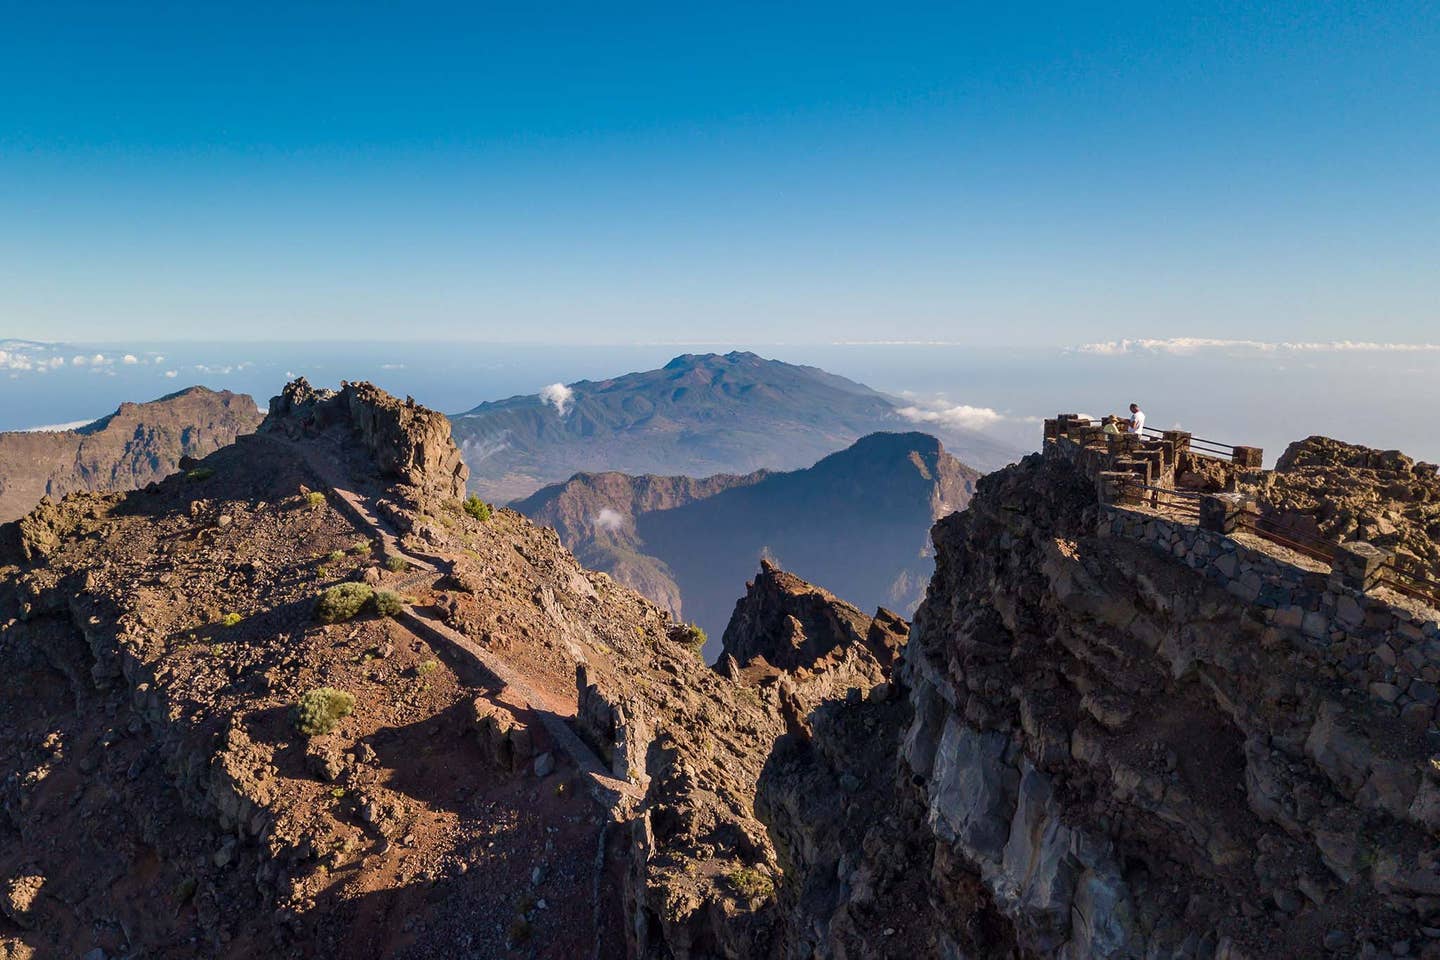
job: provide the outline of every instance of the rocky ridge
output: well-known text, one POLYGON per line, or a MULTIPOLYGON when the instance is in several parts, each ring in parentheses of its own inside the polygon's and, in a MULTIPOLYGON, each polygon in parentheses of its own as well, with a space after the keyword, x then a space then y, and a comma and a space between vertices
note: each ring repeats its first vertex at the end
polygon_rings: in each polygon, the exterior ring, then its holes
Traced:
POLYGON ((232 442, 239 435, 253 431, 262 419, 252 398, 246 395, 194 387, 145 403, 124 403, 111 415, 74 430, 0 433, 0 524, 20 518, 46 497, 57 500, 72 492, 103 492, 135 489, 175 471, 183 457, 201 457, 232 442))
POLYGON ((360 383, 320 392, 299 381, 287 387, 261 429, 141 492, 70 496, 0 530, 0 763, 11 774, 0 793, 0 881, 5 955, 212 956, 451 957, 457 948, 474 957, 745 955, 776 936, 777 850, 755 814, 755 792, 772 743, 828 696, 870 695, 886 674, 864 646, 838 652, 787 682, 733 680, 704 666, 685 627, 607 576, 583 569, 550 532, 505 509, 482 521, 461 509, 464 470, 438 416, 360 383), (322 623, 316 595, 338 586, 395 591, 400 612, 322 623), (355 705, 331 731, 302 737, 295 728, 297 700, 321 687, 350 693, 355 705), (621 789, 595 792, 587 784, 590 749, 621 789), (590 744, 576 754, 556 729, 590 744))

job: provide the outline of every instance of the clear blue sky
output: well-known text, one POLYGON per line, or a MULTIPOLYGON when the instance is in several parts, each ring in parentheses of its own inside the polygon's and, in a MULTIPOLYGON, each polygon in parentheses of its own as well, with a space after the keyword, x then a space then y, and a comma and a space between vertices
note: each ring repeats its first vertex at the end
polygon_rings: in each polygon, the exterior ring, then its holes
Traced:
POLYGON ((413 337, 572 342, 924 339, 1019 344, 1064 344, 1128 336, 1440 340, 1440 7, 1433 3, 811 4, 497 5, 6 3, 0 60, 0 335, 49 339, 413 337))

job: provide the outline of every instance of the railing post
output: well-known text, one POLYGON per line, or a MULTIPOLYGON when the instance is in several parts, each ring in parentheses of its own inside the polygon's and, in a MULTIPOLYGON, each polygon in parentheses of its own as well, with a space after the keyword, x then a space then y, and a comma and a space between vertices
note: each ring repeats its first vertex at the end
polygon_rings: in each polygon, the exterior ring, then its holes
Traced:
POLYGON ((1260 469, 1263 461, 1263 450, 1259 448, 1246 446, 1234 446, 1232 450, 1232 461, 1235 465, 1248 469, 1260 469))
POLYGON ((1127 505, 1138 504, 1142 502, 1141 492, 1134 486, 1138 478, 1135 474, 1122 471, 1099 471, 1097 475, 1097 484, 1102 502, 1118 505, 1127 505))
POLYGON ((1191 432, 1176 430, 1167 430, 1162 433, 1163 439, 1173 444, 1174 453, 1178 460, 1179 455, 1189 450, 1192 437, 1191 432))
POLYGON ((1362 592, 1368 592, 1380 583, 1387 569, 1393 564, 1394 553, 1359 540, 1337 544, 1332 565, 1332 581, 1341 586, 1362 592))
POLYGON ((1243 498, 1237 494, 1211 494, 1201 497, 1199 511, 1199 526, 1204 530, 1227 535, 1236 531, 1240 525, 1240 519, 1243 513, 1243 498))

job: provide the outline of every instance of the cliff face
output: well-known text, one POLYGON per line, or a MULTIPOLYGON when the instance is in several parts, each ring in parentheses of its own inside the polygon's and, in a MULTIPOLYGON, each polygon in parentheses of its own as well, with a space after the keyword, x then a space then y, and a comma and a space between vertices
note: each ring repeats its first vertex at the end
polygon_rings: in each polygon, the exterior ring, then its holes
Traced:
POLYGON ((49 432, 0 433, 0 524, 23 516, 45 496, 57 499, 71 493, 133 490, 176 471, 181 457, 199 458, 232 442, 236 436, 253 431, 262 418, 250 396, 196 387, 151 402, 122 404, 114 414, 76 430, 49 432))

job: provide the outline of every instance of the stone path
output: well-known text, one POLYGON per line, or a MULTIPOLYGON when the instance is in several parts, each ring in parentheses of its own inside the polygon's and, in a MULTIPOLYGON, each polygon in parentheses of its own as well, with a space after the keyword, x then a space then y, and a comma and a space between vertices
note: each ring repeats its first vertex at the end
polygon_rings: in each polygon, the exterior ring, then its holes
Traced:
MULTIPOLYGON (((521 673, 504 660, 413 605, 407 603, 396 620, 430 645, 443 644, 457 650, 516 698, 539 719, 557 748, 566 754, 588 782, 590 796, 610 816, 622 820, 631 804, 643 798, 643 791, 633 783, 615 777, 544 695, 527 682, 521 673)), ((327 488, 354 522, 381 540, 386 555, 405 558, 418 572, 388 585, 393 589, 406 590, 424 584, 433 587, 443 565, 453 568, 454 557, 424 558, 407 551, 389 526, 373 511, 364 497, 346 486, 338 456, 326 457, 311 444, 299 444, 271 437, 299 454, 319 482, 327 488)))

